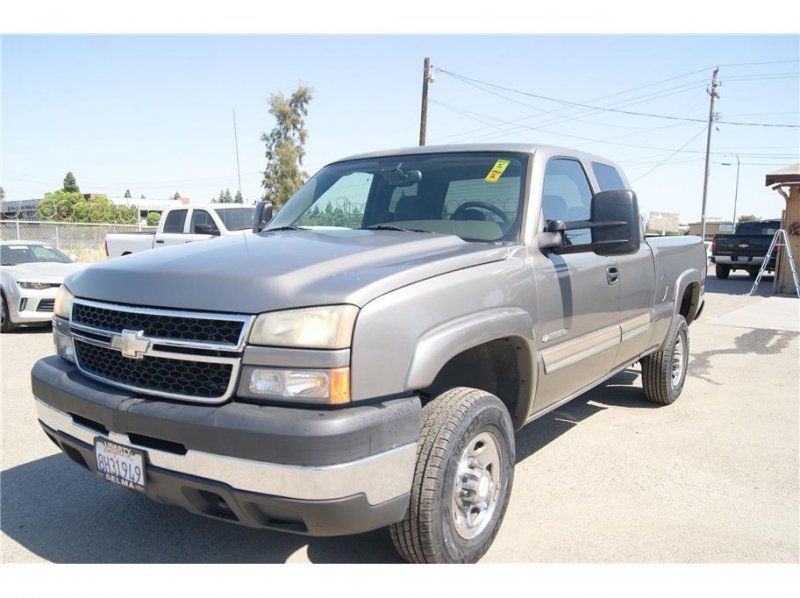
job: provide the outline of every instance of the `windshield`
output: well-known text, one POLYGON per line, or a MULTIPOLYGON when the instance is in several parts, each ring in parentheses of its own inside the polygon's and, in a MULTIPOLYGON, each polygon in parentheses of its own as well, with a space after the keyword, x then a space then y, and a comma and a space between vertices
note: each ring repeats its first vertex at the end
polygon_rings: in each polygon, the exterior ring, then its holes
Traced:
POLYGON ((498 152, 463 152, 390 157, 350 161, 329 165, 314 176, 292 197, 267 228, 293 227, 366 229, 375 227, 389 231, 399 229, 457 235, 467 241, 495 242, 516 240, 520 227, 527 155, 498 152))
POLYGON ((244 207, 240 208, 217 209, 217 213, 227 229, 231 231, 243 230, 252 228, 253 223, 254 211, 254 207, 244 207))
POLYGON ((780 227, 780 221, 774 220, 776 221, 770 221, 760 222, 756 221, 744 222, 739 225, 736 231, 736 235, 774 235, 780 227))
POLYGON ((52 246, 46 245, 7 244, 9 245, 0 245, 0 263, 5 266, 11 266, 24 263, 41 262, 72 263, 73 260, 68 256, 52 246))

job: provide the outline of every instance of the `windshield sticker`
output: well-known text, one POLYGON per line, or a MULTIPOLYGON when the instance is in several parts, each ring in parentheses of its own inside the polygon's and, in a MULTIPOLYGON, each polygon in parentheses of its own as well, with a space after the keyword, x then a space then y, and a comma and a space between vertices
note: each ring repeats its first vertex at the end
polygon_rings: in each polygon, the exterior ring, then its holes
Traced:
POLYGON ((510 163, 510 160, 498 159, 490 171, 486 176, 484 180, 491 183, 497 182, 504 172, 510 163))

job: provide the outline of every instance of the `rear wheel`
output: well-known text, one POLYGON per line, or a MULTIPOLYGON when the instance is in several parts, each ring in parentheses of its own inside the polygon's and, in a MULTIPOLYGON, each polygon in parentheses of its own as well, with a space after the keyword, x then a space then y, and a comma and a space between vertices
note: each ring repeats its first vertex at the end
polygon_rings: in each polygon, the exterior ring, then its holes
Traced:
POLYGON ((729 276, 731 268, 727 265, 715 264, 715 274, 716 278, 721 279, 727 279, 729 276))
POLYGON ((395 548, 404 559, 413 563, 473 563, 480 559, 492 544, 504 516, 513 482, 514 462, 514 439, 511 419, 505 405, 495 396, 480 390, 465 388, 455 388, 442 394, 425 406, 409 508, 403 521, 391 526, 390 533, 395 548))
POLYGON ((751 279, 755 279, 757 277, 759 270, 757 269, 749 269, 748 272, 748 274, 751 279))
POLYGON ((678 398, 681 393, 687 374, 689 350, 688 328, 685 319, 682 315, 675 315, 670 328, 665 346, 659 351, 645 357, 640 360, 642 371, 643 387, 646 398, 652 402, 662 404, 671 404, 678 398))

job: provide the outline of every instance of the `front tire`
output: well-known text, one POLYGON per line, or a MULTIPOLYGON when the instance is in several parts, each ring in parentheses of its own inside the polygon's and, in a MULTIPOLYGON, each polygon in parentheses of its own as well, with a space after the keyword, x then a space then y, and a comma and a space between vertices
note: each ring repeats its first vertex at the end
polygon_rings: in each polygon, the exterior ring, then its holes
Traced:
POLYGON ((726 265, 716 264, 715 267, 715 274, 716 278, 721 279, 728 279, 731 270, 730 266, 726 265))
POLYGON ((670 327, 664 347, 659 351, 646 356, 640 360, 644 392, 647 399, 652 402, 665 405, 671 404, 680 396, 687 374, 689 350, 688 327, 685 318, 681 315, 675 315, 670 327))
POLYGON ((513 426, 507 408, 497 397, 481 390, 460 387, 444 392, 424 407, 409 509, 402 521, 391 526, 390 533, 395 548, 406 561, 414 563, 473 563, 479 560, 491 546, 505 514, 513 482, 515 455, 513 426))
POLYGON ((9 332, 13 330, 14 326, 10 319, 10 312, 8 308, 7 301, 5 295, 0 295, 0 301, 2 313, 0 316, 0 333, 5 333, 9 332))

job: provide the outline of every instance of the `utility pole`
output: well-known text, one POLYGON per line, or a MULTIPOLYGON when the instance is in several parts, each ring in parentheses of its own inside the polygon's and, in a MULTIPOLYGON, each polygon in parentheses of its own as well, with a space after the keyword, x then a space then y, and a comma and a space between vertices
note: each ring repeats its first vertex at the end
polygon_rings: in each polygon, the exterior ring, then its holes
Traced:
POLYGON ((421 112, 419 142, 420 147, 426 145, 427 120, 428 98, 428 86, 431 81, 430 70, 430 61, 429 57, 425 57, 424 61, 423 84, 422 89, 421 112))
MULTIPOLYGON (((736 223, 736 219, 738 196, 740 168, 740 156, 737 154, 733 154, 736 158, 736 181, 734 202, 733 213, 733 225, 735 229, 736 223)), ((727 166, 731 166, 733 164, 729 162, 724 162, 720 164, 727 166)))
POLYGON ((235 113, 235 109, 236 108, 232 109, 233 117, 233 123, 236 154, 237 171, 238 187, 239 194, 241 197, 241 182, 240 167, 239 158, 238 139, 236 122, 235 113))
POLYGON ((712 76, 711 87, 707 92, 710 96, 710 101, 705 158, 705 165, 703 189, 702 201, 701 224, 701 233, 703 241, 705 242, 706 230, 706 218, 707 196, 709 176, 711 139, 714 119, 715 115, 714 110, 716 100, 719 96, 716 90, 718 86, 718 82, 717 78, 719 67, 715 67, 712 76))

